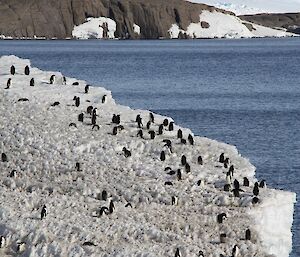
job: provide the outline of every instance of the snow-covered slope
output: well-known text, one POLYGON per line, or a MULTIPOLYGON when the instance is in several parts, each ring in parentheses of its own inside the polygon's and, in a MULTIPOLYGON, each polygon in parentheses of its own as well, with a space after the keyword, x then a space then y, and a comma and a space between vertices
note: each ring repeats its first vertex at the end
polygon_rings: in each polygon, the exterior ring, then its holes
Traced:
POLYGON ((241 38, 264 37, 280 37, 293 36, 293 34, 287 32, 283 29, 273 29, 257 25, 252 23, 246 22, 242 20, 235 16, 215 11, 211 12, 207 11, 203 11, 199 16, 199 23, 192 23, 188 26, 186 31, 180 28, 177 24, 173 24, 169 30, 170 38, 177 38, 181 35, 179 33, 187 35, 192 38, 241 38))
POLYGON ((200 3, 204 3, 210 5, 233 12, 238 15, 250 14, 265 13, 289 13, 300 12, 300 0, 188 0, 191 2, 200 3))
POLYGON ((162 134, 158 134, 159 126, 166 118, 170 123, 173 119, 154 114, 154 123, 150 123, 150 130, 155 131, 155 138, 151 140, 146 125, 149 120, 149 111, 132 109, 116 104, 110 92, 100 87, 90 87, 89 92, 85 93, 86 82, 66 77, 66 85, 60 72, 45 72, 33 67, 29 76, 24 75, 24 66, 30 64, 29 60, 23 60, 13 56, 0 57, 0 114, 0 153, 6 153, 7 161, 2 154, 0 162, 0 235, 6 239, 1 241, 0 256, 31 256, 63 257, 104 256, 149 256, 174 257, 177 250, 182 257, 197 257, 202 250, 209 257, 231 256, 233 247, 237 245, 241 256, 268 256, 287 257, 291 249, 291 226, 295 194, 267 188, 260 188, 259 203, 253 203, 253 185, 255 181, 255 167, 239 154, 235 147, 209 139, 194 136, 189 129, 181 128, 185 139, 191 134, 195 143, 183 142, 177 137, 179 127, 175 124, 173 130, 169 130, 169 126, 162 126, 162 134), (218 160, 221 153, 229 158, 229 165, 234 165, 232 180, 237 179, 241 185, 240 197, 234 197, 231 191, 227 192, 223 188, 230 178, 225 176, 229 169, 218 160), (91 125, 91 115, 87 113, 87 106, 98 107, 96 119, 99 130, 91 125), (120 127, 115 136, 112 132, 117 125, 112 123, 113 114, 120 115, 120 127), (228 217, 221 225, 217 221, 217 215, 224 212, 228 217), (48 213, 44 220, 40 219, 43 204, 47 207, 48 213), (142 119, 142 128, 137 128, 136 117, 139 113, 142 119), (11 64, 16 66, 16 75, 8 74, 11 64), (111 201, 115 204, 110 215, 104 207, 109 207, 111 201), (251 240, 245 240, 246 229, 251 229, 251 240), (243 177, 248 177, 251 186, 243 186, 243 177), (164 144, 165 138, 171 141, 172 151, 164 144), (131 151, 131 156, 124 156, 123 146, 131 151), (77 108, 73 100, 75 95, 81 99, 77 108), (184 154, 189 165, 182 165, 181 159, 184 154), (220 235, 226 233, 225 243, 220 243, 220 235), (10 77, 12 82, 8 89, 3 89, 10 77), (84 122, 78 122, 78 116, 83 112, 84 122), (54 84, 49 83, 50 75, 55 75, 54 84), (103 199, 103 190, 107 191, 108 199, 103 199), (144 138, 136 136, 141 129, 144 138), (35 80, 34 86, 30 86, 31 77, 35 80), (165 160, 161 159, 162 150, 165 154, 165 160), (80 163, 80 168, 76 168, 76 162, 80 163), (201 155, 203 163, 198 162, 201 155), (276 228, 271 227, 276 221, 276 228), (279 212, 273 211, 282 207, 279 212))

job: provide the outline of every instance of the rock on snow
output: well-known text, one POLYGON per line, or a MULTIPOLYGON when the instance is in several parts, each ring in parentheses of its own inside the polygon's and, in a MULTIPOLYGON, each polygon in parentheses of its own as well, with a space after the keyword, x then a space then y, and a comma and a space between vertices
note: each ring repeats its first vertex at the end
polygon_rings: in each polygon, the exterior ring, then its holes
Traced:
MULTIPOLYGON (((177 137, 178 126, 174 125, 174 132, 164 127, 162 136, 157 133, 160 124, 167 118, 156 114, 150 129, 156 132, 155 139, 151 140, 145 125, 149 119, 149 111, 132 109, 116 104, 110 92, 100 87, 90 87, 89 92, 85 93, 86 82, 66 77, 66 85, 60 72, 47 72, 31 67, 29 76, 24 75, 24 67, 31 62, 14 56, 0 57, 0 112, 2 116, 0 122, 0 152, 7 154, 7 162, 0 162, 0 235, 6 239, 0 249, 0 256, 59 256, 63 257, 96 256, 174 256, 177 249, 183 257, 197 256, 201 250, 208 257, 231 256, 233 247, 237 245, 241 256, 274 256, 287 257, 291 249, 291 230, 295 194, 267 188, 260 188, 259 203, 252 204, 253 195, 252 191, 255 181, 255 167, 239 154, 235 147, 209 139, 195 136, 193 146, 188 142, 184 145, 177 137), (233 197, 232 192, 223 191, 228 169, 218 160, 221 153, 230 159, 229 164, 235 166, 232 180, 237 179, 241 186, 240 197, 233 197), (91 115, 86 112, 88 106, 98 107, 96 119, 99 130, 91 125, 91 115), (112 124, 112 114, 120 115, 120 125, 117 129, 117 135, 111 134, 116 124, 112 124), (228 217, 221 225, 217 221, 217 215, 224 212, 228 217), (44 205, 48 208, 46 217, 40 220, 41 210, 44 205), (181 163, 182 155, 186 156, 190 171, 181 163), (251 240, 244 240, 246 229, 251 229, 251 240), (142 119, 142 128, 137 127, 136 118, 138 113, 142 119), (244 177, 248 177, 251 187, 244 187, 242 183, 244 177), (165 145, 165 138, 172 141, 172 151, 165 145), (16 75, 10 75, 10 65, 15 65, 16 75), (226 233, 226 241, 220 244, 220 234, 226 233), (77 108, 73 100, 75 95, 81 99, 77 108), (131 157, 124 157, 124 147, 131 152, 131 157), (12 78, 10 89, 5 89, 8 78, 12 78), (49 84, 50 75, 55 75, 54 84, 49 84), (136 136, 141 128, 145 139, 136 136), (83 123, 77 120, 80 113, 84 115, 83 123), (160 160, 162 149, 165 153, 165 161, 160 160), (35 79, 35 86, 29 86, 31 78, 35 79), (175 173, 181 169, 181 180, 175 173), (204 162, 198 165, 199 154, 204 162), (29 101, 17 101, 26 97, 29 101)), ((192 133, 189 129, 181 128, 185 139, 192 133)))

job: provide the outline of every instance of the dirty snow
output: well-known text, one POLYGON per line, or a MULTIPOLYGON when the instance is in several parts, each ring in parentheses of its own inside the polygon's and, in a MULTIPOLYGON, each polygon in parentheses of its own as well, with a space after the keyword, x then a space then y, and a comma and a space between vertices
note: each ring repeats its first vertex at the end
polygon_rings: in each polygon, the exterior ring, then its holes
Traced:
MULTIPOLYGON (((234 245, 239 247, 241 256, 268 256, 287 257, 291 249, 291 227, 293 216, 294 193, 265 188, 260 188, 259 203, 252 204, 253 195, 252 191, 255 180, 255 167, 237 152, 236 147, 202 137, 194 136, 194 145, 181 143, 177 136, 178 125, 174 125, 174 132, 164 127, 162 136, 157 134, 158 127, 166 117, 155 114, 150 129, 156 132, 155 140, 150 140, 146 126, 149 119, 149 111, 132 109, 116 104, 109 91, 101 87, 90 87, 88 94, 83 93, 86 82, 67 77, 65 86, 60 72, 47 72, 31 67, 30 76, 24 75, 24 67, 31 62, 12 56, 0 57, 0 112, 2 116, 0 122, 0 151, 7 154, 7 162, 0 161, 0 234, 6 240, 0 251, 0 256, 61 257, 105 256, 174 257, 177 247, 182 257, 197 257, 200 250, 208 257, 231 256, 234 245), (234 179, 239 180, 242 190, 239 198, 223 190, 228 169, 218 160, 221 153, 230 159, 230 165, 234 165, 234 179), (85 110, 91 105, 98 108, 97 122, 99 130, 91 128, 91 116, 85 110), (115 125, 111 123, 113 114, 120 114, 123 130, 116 135, 111 135, 115 125), (142 118, 144 139, 137 137, 138 129, 135 121, 138 113, 142 118), (112 199, 115 206, 113 213, 100 215, 100 207, 107 207, 112 199), (182 179, 178 180, 176 175, 167 174, 166 166, 176 171, 181 168, 182 179), (190 166, 189 174, 181 163, 181 158, 184 153, 190 166), (229 217, 220 225, 217 221, 217 215, 223 212, 229 217), (45 219, 39 220, 43 204, 47 207, 48 213, 45 219), (164 146, 164 138, 172 141, 172 152, 164 146), (245 229, 251 229, 252 240, 245 240, 245 229), (122 151, 124 146, 133 154, 126 159, 122 151), (250 187, 243 186, 243 177, 249 177, 250 187), (226 233, 226 243, 220 243, 220 233, 226 233), (80 106, 76 107, 73 100, 74 96, 80 97, 80 106), (16 68, 16 74, 11 76, 9 72, 12 63, 16 68), (108 197, 106 201, 100 197, 103 190, 107 191, 108 197), (166 161, 159 160, 162 149, 166 155, 166 161), (5 89, 8 78, 12 78, 10 89, 5 89), (78 122, 79 113, 84 113, 84 122, 78 122), (35 87, 28 86, 31 78, 35 78, 35 87), (51 74, 55 75, 54 85, 49 83, 51 74), (172 197, 178 197, 178 203, 172 206, 172 197), (203 165, 197 163, 199 154, 203 160, 203 165), (75 169, 76 161, 80 163, 80 170, 75 169), (10 177, 12 170, 16 170, 16 176, 10 177), (17 101, 25 97, 30 101, 17 101), (75 122, 77 128, 68 125, 75 122), (199 179, 206 183, 198 185, 199 179), (50 106, 57 101, 61 104, 50 106), (171 181, 174 185, 164 185, 171 181), (102 103, 104 94, 107 99, 102 103), (79 85, 71 85, 77 81, 79 85), (94 245, 86 246, 87 242, 94 245)), ((185 139, 192 133, 188 128, 181 128, 185 139)))

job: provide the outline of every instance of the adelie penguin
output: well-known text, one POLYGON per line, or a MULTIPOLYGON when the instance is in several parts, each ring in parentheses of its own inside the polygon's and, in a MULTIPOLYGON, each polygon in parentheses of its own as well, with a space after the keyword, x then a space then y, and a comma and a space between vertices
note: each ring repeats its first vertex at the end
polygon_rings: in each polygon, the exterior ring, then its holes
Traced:
POLYGON ((257 204, 258 202, 259 204, 259 198, 257 197, 253 197, 252 202, 253 205, 257 204))
POLYGON ((151 125, 151 121, 148 121, 146 125, 147 130, 149 130, 151 125))
POLYGON ((190 133, 188 136, 188 140, 191 145, 194 145, 194 140, 192 135, 190 133))
POLYGON ((259 186, 258 182, 255 182, 253 190, 253 194, 254 196, 258 196, 259 194, 259 186))
POLYGON ((171 203, 172 201, 172 205, 178 205, 178 197, 176 196, 172 196, 171 201, 172 199, 171 203))
POLYGON ((164 127, 168 126, 169 122, 168 119, 164 119, 163 124, 163 126, 166 126, 164 127))
POLYGON ((142 119, 139 114, 138 116, 137 114, 136 121, 138 125, 138 128, 141 128, 143 126, 142 121, 142 119))
POLYGON ((78 97, 76 97, 75 102, 75 106, 78 107, 79 107, 80 103, 80 98, 78 97))
POLYGON ((15 75, 16 69, 15 71, 15 67, 13 64, 10 69, 10 73, 11 75, 15 75))
POLYGON ((115 127, 114 126, 112 134, 115 135, 117 135, 118 129, 119 128, 115 127))
POLYGON ((265 188, 266 187, 266 183, 265 180, 261 180, 263 181, 260 181, 259 186, 261 188, 265 188))
POLYGON ((232 250, 232 257, 238 257, 239 255, 239 249, 237 245, 235 245, 232 250))
POLYGON ((155 132, 153 131, 149 131, 148 134, 149 134, 151 139, 154 139, 155 137, 155 132))
POLYGON ((92 114, 94 108, 92 107, 94 106, 88 106, 87 109, 87 114, 93 115, 92 114))
POLYGON ((111 199, 109 206, 109 213, 112 214, 115 208, 113 201, 111 199))
POLYGON ((89 90, 89 85, 86 85, 85 88, 85 94, 88 94, 89 90))
POLYGON ((178 169, 177 172, 177 180, 180 180, 178 181, 182 180, 182 174, 180 169, 178 169))
POLYGON ((78 116, 78 120, 79 122, 83 122, 84 120, 84 113, 80 113, 78 116))
POLYGON ((229 171, 232 177, 233 177, 234 169, 234 165, 232 165, 229 167, 229 171))
POLYGON ((42 221, 45 217, 46 219, 47 213, 47 209, 45 204, 42 208, 41 215, 41 219, 42 221))
POLYGON ((185 166, 187 162, 186 156, 184 155, 182 155, 181 160, 181 165, 185 166))
POLYGON ((182 139, 183 135, 182 131, 180 128, 177 133, 177 137, 178 139, 182 139))
POLYGON ((6 154, 4 153, 2 153, 1 156, 1 161, 4 162, 8 162, 8 159, 6 154))
POLYGON ((163 130, 164 128, 163 124, 160 124, 159 126, 158 135, 162 135, 163 134, 163 130))
POLYGON ((50 80, 50 84, 54 84, 55 79, 55 75, 51 75, 50 80))
POLYGON ((190 173, 191 171, 189 163, 186 163, 185 165, 185 169, 186 173, 190 173))
POLYGON ((197 184, 199 187, 204 187, 205 183, 204 184, 204 180, 199 180, 198 179, 197 184))
POLYGON ((228 168, 229 160, 229 158, 225 158, 224 163, 223 161, 224 167, 224 168, 228 168))
POLYGON ((198 160, 197 160, 199 165, 203 165, 203 160, 201 156, 198 156, 198 160))
POLYGON ((0 248, 4 248, 6 245, 6 240, 4 236, 0 236, 0 248))
POLYGON ((165 152, 163 151, 161 151, 160 158, 161 161, 165 161, 166 157, 165 156, 165 152))
POLYGON ((251 240, 251 230, 249 229, 248 228, 245 232, 245 240, 251 240))
POLYGON ((80 164, 79 162, 78 162, 77 161, 75 165, 76 171, 79 171, 77 172, 81 171, 80 164))
POLYGON ((101 194, 101 200, 106 201, 107 201, 108 195, 106 190, 103 190, 101 194))
POLYGON ((5 89, 9 89, 11 85, 11 79, 10 77, 7 81, 7 85, 5 89))
POLYGON ((169 131, 173 131, 174 129, 174 122, 170 122, 169 125, 169 129, 168 127, 169 131))
POLYGON ((28 65, 26 65, 24 71, 25 75, 29 75, 30 74, 30 70, 28 65))
POLYGON ((150 122, 154 123, 154 114, 150 112, 149 114, 150 122))
POLYGON ((243 186, 249 187, 250 183, 249 185, 249 181, 247 177, 244 177, 243 180, 243 186))
POLYGON ((217 222, 220 224, 222 224, 225 219, 226 221, 227 217, 226 213, 221 213, 217 215, 217 222))
POLYGON ((93 114, 91 120, 92 125, 96 125, 96 115, 93 114))
POLYGON ((35 83, 34 78, 31 78, 30 82, 30 86, 33 87, 34 87, 35 83))
POLYGON ((229 184, 225 184, 223 189, 224 189, 225 192, 229 192, 231 188, 231 185, 229 184))
POLYGON ((181 257, 180 251, 178 247, 175 252, 175 256, 173 257, 181 257))
POLYGON ((102 103, 103 105, 106 101, 106 99, 107 95, 103 95, 102 98, 102 103))
POLYGON ((139 137, 143 139, 143 131, 140 129, 137 134, 137 137, 139 137))
POLYGON ((221 153, 219 157, 219 161, 220 163, 224 163, 225 158, 224 157, 224 153, 221 153))
POLYGON ((127 149, 125 148, 127 147, 123 147, 122 151, 123 151, 125 157, 127 158, 131 156, 131 152, 127 149))

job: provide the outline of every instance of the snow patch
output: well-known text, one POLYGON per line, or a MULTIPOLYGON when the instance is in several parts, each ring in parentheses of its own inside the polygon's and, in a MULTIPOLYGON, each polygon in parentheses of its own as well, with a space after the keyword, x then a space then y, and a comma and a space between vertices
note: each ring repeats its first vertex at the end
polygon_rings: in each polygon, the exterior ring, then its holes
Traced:
POLYGON ((115 37, 114 32, 115 34, 116 28, 116 22, 113 20, 109 18, 104 17, 101 17, 97 18, 87 18, 85 23, 82 24, 74 27, 72 34, 73 37, 79 39, 110 39, 114 39, 115 37))
POLYGON ((133 28, 134 32, 135 33, 139 35, 140 35, 141 31, 140 26, 136 25, 138 24, 133 24, 133 28))

